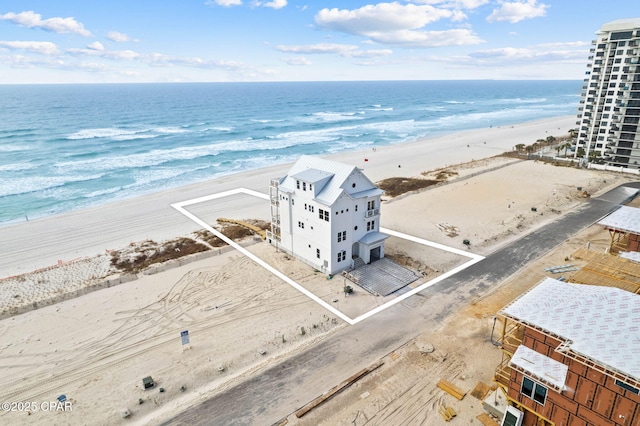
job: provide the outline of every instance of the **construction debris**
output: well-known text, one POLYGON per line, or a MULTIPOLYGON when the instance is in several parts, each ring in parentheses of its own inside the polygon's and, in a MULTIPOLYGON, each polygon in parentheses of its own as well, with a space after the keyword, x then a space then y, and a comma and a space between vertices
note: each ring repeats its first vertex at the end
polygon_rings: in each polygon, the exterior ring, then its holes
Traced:
POLYGON ((482 413, 476 417, 480 422, 484 426, 499 426, 497 422, 489 415, 486 413, 482 413))
POLYGON ((456 386, 451 383, 446 381, 442 379, 437 383, 437 387, 438 387, 453 396, 458 400, 462 400, 466 394, 466 392, 465 392, 456 386))
POLYGON ((447 223, 439 223, 441 224, 437 224, 438 229, 446 234, 446 235, 450 237, 454 237, 458 235, 459 233, 459 228, 455 226, 451 225, 447 223))
POLYGON ((550 272, 554 274, 562 273, 566 272, 575 271, 579 269, 572 264, 568 264, 564 265, 556 266, 546 268, 544 269, 546 272, 550 272))
POLYGON ((380 367, 384 363, 381 361, 380 361, 362 370, 350 377, 338 385, 327 391, 304 406, 295 413, 296 417, 300 418, 307 414, 307 413, 328 400, 363 377, 380 367))
POLYGON ((457 414, 452 407, 448 407, 442 404, 439 408, 439 413, 444 420, 448 422, 449 421, 454 418, 457 414))
POLYGON ((489 393, 493 390, 492 387, 482 382, 478 382, 475 387, 471 392, 470 394, 476 398, 482 401, 484 400, 489 393))

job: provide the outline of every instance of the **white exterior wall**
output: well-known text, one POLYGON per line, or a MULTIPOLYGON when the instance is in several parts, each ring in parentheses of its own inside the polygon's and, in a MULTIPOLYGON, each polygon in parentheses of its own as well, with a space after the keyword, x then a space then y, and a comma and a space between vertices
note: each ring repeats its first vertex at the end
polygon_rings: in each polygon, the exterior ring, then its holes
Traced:
MULTIPOLYGON (((315 184, 304 182, 300 178, 289 175, 281 180, 281 185, 278 191, 280 230, 280 243, 271 241, 281 249, 321 271, 328 274, 334 274, 351 267, 354 245, 370 232, 379 232, 380 214, 380 199, 382 191, 378 190, 358 168, 342 165, 351 173, 341 175, 341 184, 337 186, 336 177, 329 173, 325 179, 320 176, 315 184), (321 196, 332 196, 332 205, 327 205, 321 196), (320 210, 328 213, 328 222, 320 217, 320 210), (374 201, 375 208, 368 211, 367 201, 374 201), (368 231, 366 223, 374 223, 368 231), (346 232, 346 239, 343 239, 343 232, 346 232), (318 259, 318 249, 321 255, 318 259)), ((358 253, 367 264, 370 260, 369 250, 364 253, 358 253)), ((383 241, 376 245, 381 246, 380 257, 384 255, 383 241)))

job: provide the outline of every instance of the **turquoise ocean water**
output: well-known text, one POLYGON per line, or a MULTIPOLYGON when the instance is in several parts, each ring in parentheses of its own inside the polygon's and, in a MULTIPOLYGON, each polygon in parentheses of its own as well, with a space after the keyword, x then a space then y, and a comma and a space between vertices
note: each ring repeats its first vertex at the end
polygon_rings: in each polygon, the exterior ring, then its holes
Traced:
POLYGON ((302 154, 320 155, 406 142, 455 131, 504 125, 577 113, 581 81, 413 81, 407 82, 212 83, 180 84, 64 85, 0 85, 0 226, 55 214, 270 165, 292 161, 302 154))

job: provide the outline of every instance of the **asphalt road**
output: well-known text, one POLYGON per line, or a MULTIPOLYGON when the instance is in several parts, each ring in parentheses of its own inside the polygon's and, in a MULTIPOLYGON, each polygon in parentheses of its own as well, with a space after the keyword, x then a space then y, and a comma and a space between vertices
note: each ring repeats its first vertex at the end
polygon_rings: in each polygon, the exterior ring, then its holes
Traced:
POLYGON ((269 425, 274 424, 346 378, 371 364, 424 331, 436 327, 445 318, 508 277, 530 262, 538 258, 612 211, 630 198, 629 190, 624 188, 640 188, 640 181, 619 187, 597 198, 592 198, 572 212, 489 255, 482 261, 422 292, 356 325, 344 328, 310 348, 256 374, 244 382, 173 418, 165 425, 269 425))

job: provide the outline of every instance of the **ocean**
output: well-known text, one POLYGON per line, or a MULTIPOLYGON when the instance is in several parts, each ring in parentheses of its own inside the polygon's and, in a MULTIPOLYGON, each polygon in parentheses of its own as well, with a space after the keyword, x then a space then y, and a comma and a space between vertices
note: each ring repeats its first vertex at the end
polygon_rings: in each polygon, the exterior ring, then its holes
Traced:
POLYGON ((581 81, 391 81, 384 82, 205 83, 70 85, 0 85, 0 226, 47 216, 261 167, 294 161, 301 154, 320 155, 402 143, 462 130, 510 124, 577 113, 581 81))

